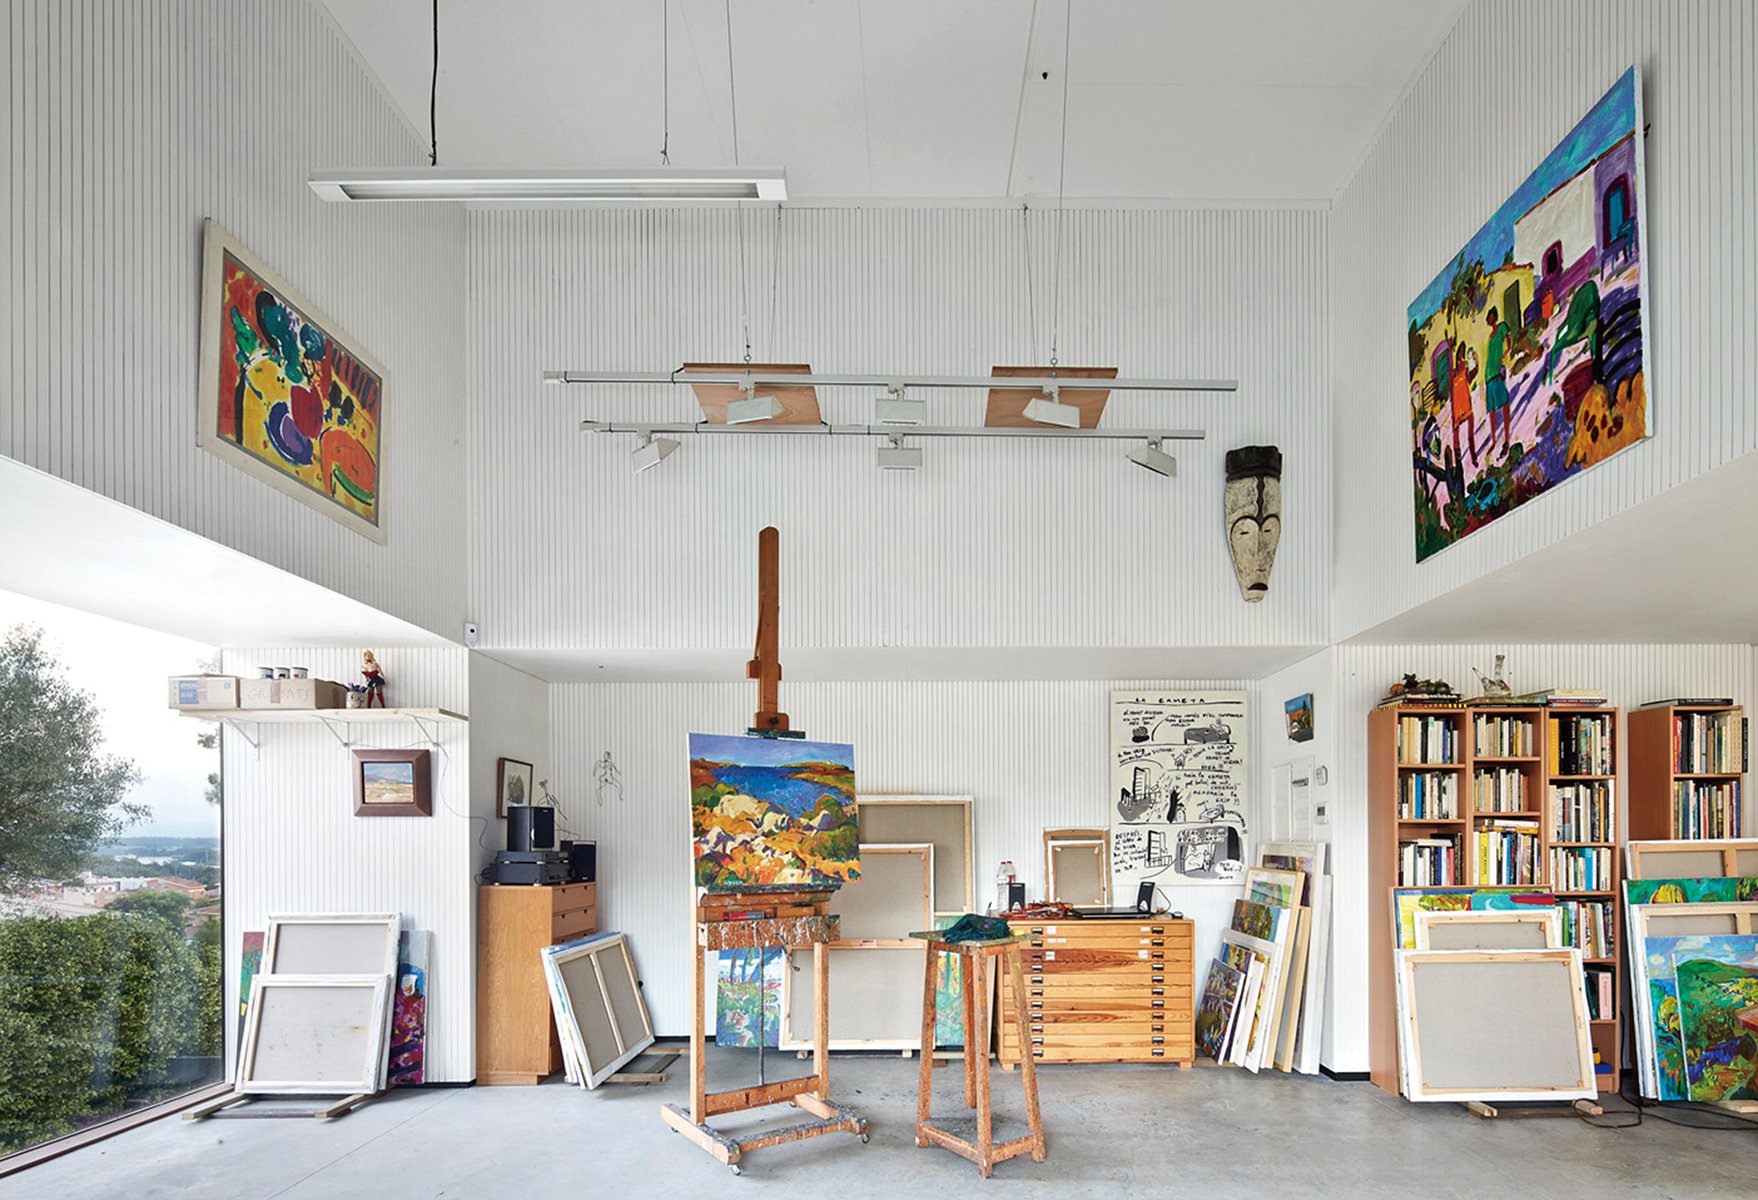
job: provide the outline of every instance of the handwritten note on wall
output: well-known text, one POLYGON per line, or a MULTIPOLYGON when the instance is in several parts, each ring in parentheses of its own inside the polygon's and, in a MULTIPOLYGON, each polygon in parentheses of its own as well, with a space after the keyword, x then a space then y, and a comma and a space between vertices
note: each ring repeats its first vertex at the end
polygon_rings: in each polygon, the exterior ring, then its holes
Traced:
POLYGON ((1111 816, 1113 896, 1127 896, 1149 879, 1162 886, 1237 882, 1245 870, 1248 709, 1245 691, 1221 691, 1113 692, 1111 698, 1111 816))

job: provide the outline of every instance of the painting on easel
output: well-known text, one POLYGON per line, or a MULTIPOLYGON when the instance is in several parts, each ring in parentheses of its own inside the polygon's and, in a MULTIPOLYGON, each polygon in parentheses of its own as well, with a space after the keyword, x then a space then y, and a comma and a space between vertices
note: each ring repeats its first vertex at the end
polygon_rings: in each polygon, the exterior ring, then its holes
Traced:
POLYGON ((761 887, 834 886, 859 877, 858 839, 852 745, 794 739, 690 734, 692 826, 696 885, 723 892, 761 887))

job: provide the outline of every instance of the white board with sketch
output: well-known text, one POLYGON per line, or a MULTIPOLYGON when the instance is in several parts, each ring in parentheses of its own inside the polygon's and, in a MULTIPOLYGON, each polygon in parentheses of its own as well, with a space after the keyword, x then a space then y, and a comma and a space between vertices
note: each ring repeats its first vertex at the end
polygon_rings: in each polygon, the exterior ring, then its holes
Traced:
POLYGON ((1117 691, 1111 694, 1110 744, 1111 784, 1109 795, 1113 897, 1131 895, 1140 882, 1152 881, 1162 886, 1233 883, 1242 879, 1245 868, 1248 708, 1247 694, 1241 690, 1117 691))

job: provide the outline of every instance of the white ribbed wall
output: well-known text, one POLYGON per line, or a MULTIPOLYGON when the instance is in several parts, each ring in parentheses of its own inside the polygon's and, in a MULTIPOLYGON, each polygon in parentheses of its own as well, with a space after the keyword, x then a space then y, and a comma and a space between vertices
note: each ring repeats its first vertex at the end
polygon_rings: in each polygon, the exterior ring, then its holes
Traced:
MULTIPOLYGON (((1179 686, 1244 687, 1257 699, 1254 683, 1231 681, 787 684, 782 698, 795 726, 816 739, 854 743, 858 788, 865 791, 972 795, 977 904, 988 904, 998 861, 1011 858, 1032 897, 1043 895, 1042 830, 1050 827, 1108 825, 1108 695, 1113 688, 1179 686)), ((687 768, 687 733, 741 731, 749 722, 754 692, 750 684, 559 684, 551 687, 552 781, 568 829, 599 842, 600 927, 628 932, 635 947, 658 1033, 675 1036, 688 1032, 690 922, 693 902, 687 768), (595 804, 590 765, 608 748, 623 772, 623 804, 595 804)), ((1211 958, 1240 889, 1220 886, 1167 888, 1168 903, 1196 921, 1198 961, 1211 958)))
MULTIPOLYGON (((1335 877, 1332 1005, 1334 1047, 1325 1064, 1338 1072, 1367 1070, 1366 967, 1367 907, 1367 713, 1404 672, 1445 679, 1467 694, 1473 693, 1470 666, 1489 668, 1497 651, 1508 654, 1508 674, 1517 691, 1553 686, 1604 687, 1612 704, 1627 710, 1651 700, 1683 695, 1727 695, 1748 706, 1755 696, 1755 658, 1751 646, 1339 646, 1339 701, 1335 717, 1341 729, 1333 786, 1333 873, 1335 877)), ((1623 773, 1623 730, 1620 724, 1619 771, 1623 773)))
MULTIPOLYGON (((222 738, 226 794, 224 865, 227 1012, 236 1012, 237 965, 242 931, 262 928, 269 912, 397 911, 406 929, 427 929, 433 934, 428 1017, 428 1082, 461 1082, 474 1078, 475 848, 479 826, 470 820, 470 728, 456 723, 440 726, 439 747, 431 756, 434 804, 432 817, 354 817, 352 755, 322 725, 262 725, 259 749, 231 730, 222 738)), ((467 652, 461 649, 388 649, 380 652, 391 705, 466 710, 469 698, 467 652)), ((248 677, 260 665, 308 666, 315 677, 358 682, 359 649, 234 648, 224 651, 223 670, 248 677)), ((427 745, 414 723, 351 726, 350 739, 363 746, 419 748, 427 745)))
POLYGON ((1346 638, 1758 447, 1758 417, 1750 383, 1758 374, 1758 341, 1750 335, 1758 303, 1758 234, 1750 206, 1758 176, 1758 7, 1746 0, 1482 0, 1467 10, 1338 201, 1331 222, 1332 397, 1341 470, 1338 479, 1337 633, 1346 638), (1631 63, 1642 68, 1646 117, 1646 300, 1652 336, 1645 356, 1654 437, 1497 521, 1419 566, 1414 562, 1405 306, 1631 63))
MULTIPOLYGON (((806 647, 1319 645, 1328 631, 1331 481, 1325 393, 1325 213, 1309 210, 1072 209, 1066 216, 1060 358, 1064 364, 1116 365, 1125 376, 1237 377, 1237 395, 1113 396, 1104 421, 1112 426, 1206 427, 1209 441, 1175 446, 1180 476, 1168 481, 1124 461, 1125 444, 932 440, 922 472, 879 472, 867 439, 692 438, 658 470, 631 474, 632 439, 577 433, 582 416, 690 420, 697 409, 684 391, 544 387, 545 368, 665 370, 685 361, 741 358, 738 218, 731 211, 698 209, 474 212, 470 219, 471 385, 471 612, 486 647, 739 647, 750 642, 748 592, 757 530, 770 522, 783 531, 784 642, 806 647), (1229 447, 1261 441, 1283 447, 1285 531, 1268 601, 1241 603, 1221 528, 1222 457, 1229 447)), ((1018 208, 839 208, 785 210, 777 276, 774 208, 745 214, 755 359, 811 362, 819 371, 966 374, 1048 358, 1053 216, 1031 214, 1035 302, 1025 286, 1025 240, 1018 208), (770 279, 780 280, 772 329, 770 279)), ((982 393, 928 395, 933 423, 979 423, 982 393)), ((839 423, 871 421, 870 394, 828 394, 824 408, 839 423)))
POLYGON ((8 112, 0 127, 5 237, 0 239, 0 451, 451 637, 462 619, 463 419, 464 216, 454 206, 339 206, 318 200, 304 183, 314 165, 414 165, 423 148, 316 5, 304 0, 152 0, 10 0, 0 18, 8 112), (202 218, 215 217, 386 365, 384 509, 389 542, 381 547, 195 446, 202 218))

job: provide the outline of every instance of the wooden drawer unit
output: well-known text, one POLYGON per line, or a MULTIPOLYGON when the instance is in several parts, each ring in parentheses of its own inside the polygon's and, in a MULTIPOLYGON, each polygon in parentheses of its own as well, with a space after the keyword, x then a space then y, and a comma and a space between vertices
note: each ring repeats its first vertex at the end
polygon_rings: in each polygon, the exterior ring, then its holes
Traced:
MULTIPOLYGON (((1181 919, 1146 921, 1136 918, 1093 918, 1062 922, 1012 921, 1013 930, 1030 935, 1020 950, 1026 981, 1029 1052, 1036 1062, 1174 1061, 1189 1066, 1194 1056, 1193 924, 1181 919)), ((1023 1050, 1014 1022, 1013 1002, 1007 989, 1000 989, 1001 1012, 996 1024, 998 1056, 1005 1066, 1019 1062, 1023 1050)))
POLYGON ((476 1079, 479 1084, 535 1084, 561 1068, 561 1056, 539 954, 542 947, 571 941, 597 932, 597 883, 578 883, 550 887, 489 885, 479 888, 476 1079))

